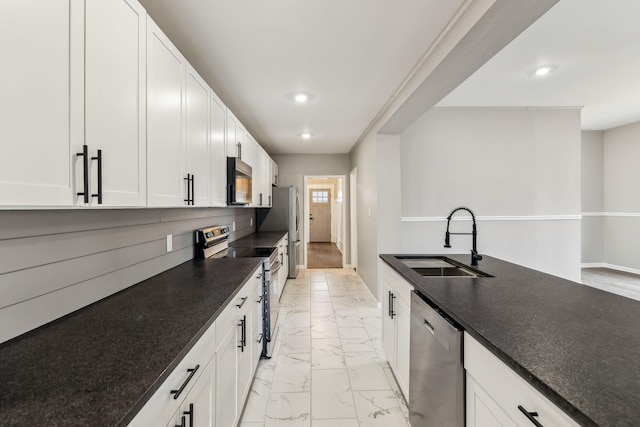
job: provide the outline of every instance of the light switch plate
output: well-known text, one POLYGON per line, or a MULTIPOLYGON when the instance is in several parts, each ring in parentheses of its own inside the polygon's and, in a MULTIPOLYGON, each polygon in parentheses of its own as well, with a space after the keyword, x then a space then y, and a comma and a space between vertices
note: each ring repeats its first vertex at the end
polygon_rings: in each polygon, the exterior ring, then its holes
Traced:
POLYGON ((171 252, 173 248, 172 247, 172 235, 170 234, 166 236, 166 238, 167 252, 171 252))
POLYGON ((232 231, 234 231, 235 233, 236 229, 236 224, 234 220, 232 223, 232 231))
POLYGON ((250 218, 250 226, 253 226, 253 220, 254 219, 250 218))

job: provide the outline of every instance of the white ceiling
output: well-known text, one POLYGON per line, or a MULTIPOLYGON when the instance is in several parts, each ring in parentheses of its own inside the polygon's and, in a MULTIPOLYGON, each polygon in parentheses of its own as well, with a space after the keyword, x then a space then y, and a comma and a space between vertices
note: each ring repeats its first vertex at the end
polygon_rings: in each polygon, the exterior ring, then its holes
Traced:
POLYGON ((592 130, 607 129, 640 120, 640 0, 561 0, 536 22, 440 102, 439 106, 582 106, 582 128, 592 130), (558 67, 545 77, 536 77, 533 72, 537 66, 549 64, 558 67))
POLYGON ((347 153, 405 80, 465 0, 268 0, 140 0, 151 16, 258 141, 271 153, 347 153), (290 98, 295 91, 306 91, 314 98, 305 105, 298 105, 290 98), (311 140, 302 140, 301 132, 311 132, 311 140))

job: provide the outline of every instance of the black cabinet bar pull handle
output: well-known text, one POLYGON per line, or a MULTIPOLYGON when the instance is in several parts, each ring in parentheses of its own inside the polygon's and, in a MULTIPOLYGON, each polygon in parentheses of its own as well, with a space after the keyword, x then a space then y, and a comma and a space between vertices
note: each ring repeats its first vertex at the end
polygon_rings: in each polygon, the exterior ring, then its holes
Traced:
POLYGON ((394 308, 395 304, 394 301, 396 297, 395 296, 392 292, 391 294, 391 302, 390 307, 391 305, 391 310, 390 317, 393 319, 396 314, 394 308))
POLYGON ((261 192, 259 195, 259 205, 262 206, 263 202, 263 195, 261 192))
POLYGON ((191 177, 191 205, 194 205, 195 199, 195 175, 192 174, 191 177))
POLYGON ((194 406, 192 402, 189 406, 189 410, 187 411, 183 411, 183 415, 187 415, 190 417, 189 424, 190 427, 193 427, 194 411, 194 406))
POLYGON ((237 308, 242 308, 242 307, 248 298, 249 297, 243 297, 241 298, 241 302, 240 304, 236 304, 237 308))
POLYGON ((261 343, 263 338, 263 334, 261 332, 259 335, 259 340, 258 338, 257 343, 261 343))
POLYGON ((392 294, 391 291, 388 291, 388 316, 391 317, 391 303, 392 305, 391 298, 392 294))
POLYGON ((263 297, 261 294, 259 298, 256 302, 259 303, 261 303, 263 298, 263 297))
POLYGON ((181 424, 177 425, 174 426, 176 427, 186 427, 185 415, 184 417, 184 414, 181 418, 181 424))
POLYGON ((97 160, 97 183, 98 185, 97 194, 92 194, 92 197, 98 197, 98 204, 102 204, 102 198, 103 194, 102 189, 102 150, 98 148, 97 152, 97 156, 90 159, 97 160))
POLYGON ((183 383, 179 389, 175 390, 171 390, 170 393, 174 395, 172 399, 177 399, 184 390, 184 389, 189 382, 192 378, 199 368, 200 366, 198 363, 194 368, 190 368, 186 371, 190 373, 186 380, 183 383))
POLYGON ((77 153, 77 156, 83 156, 83 185, 84 187, 83 192, 78 192, 77 195, 82 196, 85 204, 89 203, 89 185, 88 154, 88 147, 85 143, 83 146, 83 150, 81 153, 77 153))
POLYGON ((518 405, 518 409, 537 427, 544 427, 538 420, 533 417, 535 417, 539 416, 538 412, 530 412, 525 409, 522 405, 518 405))
POLYGON ((189 205, 191 204, 191 175, 187 173, 187 177, 183 179, 186 181, 187 196, 187 198, 183 200, 189 205))
POLYGON ((244 353, 244 348, 246 345, 246 315, 240 320, 240 324, 237 325, 241 327, 241 336, 240 345, 237 347, 242 349, 240 350, 244 353))

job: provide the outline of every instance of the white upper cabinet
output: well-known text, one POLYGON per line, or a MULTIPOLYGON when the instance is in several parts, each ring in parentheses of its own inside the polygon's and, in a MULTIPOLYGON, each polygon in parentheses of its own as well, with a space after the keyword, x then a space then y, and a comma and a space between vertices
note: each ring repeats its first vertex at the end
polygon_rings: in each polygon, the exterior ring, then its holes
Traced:
POLYGON ((277 163, 274 162, 276 161, 271 160, 271 184, 275 186, 278 186, 279 182, 279 169, 277 163))
POLYGON ((227 138, 226 142, 227 148, 227 157, 237 157, 246 162, 244 155, 244 144, 246 139, 245 130, 240 122, 231 111, 232 110, 227 109, 227 119, 226 123, 227 133, 226 131, 227 138))
POLYGON ((271 188, 271 159, 261 146, 256 143, 254 145, 256 152, 255 167, 253 173, 254 197, 255 205, 259 207, 271 207, 271 199, 272 193, 271 188))
POLYGON ((170 207, 185 206, 186 192, 186 183, 183 175, 185 130, 183 125, 185 121, 185 73, 186 61, 180 53, 154 22, 148 17, 147 22, 147 169, 148 189, 147 202, 149 206, 170 207))
POLYGON ((144 206, 146 202, 146 160, 145 156, 146 126, 146 12, 136 0, 105 1, 101 0, 86 0, 85 69, 85 142, 88 146, 88 152, 92 159, 90 163, 91 195, 101 194, 100 202, 96 196, 90 197, 90 205, 101 204, 105 206, 144 206))
POLYGON ((84 14, 83 5, 73 0, 50 0, 41 2, 27 1, 3 1, 0 14, 0 51, 4 54, 0 68, 0 204, 7 206, 40 206, 71 205, 76 201, 74 175, 75 153, 80 151, 83 143, 83 60, 84 14))
POLYGON ((209 174, 210 164, 209 141, 209 105, 210 89, 206 83, 189 64, 187 64, 186 85, 186 137, 185 156, 186 160, 185 177, 187 205, 210 206, 210 179, 209 174))
POLYGON ((210 94, 210 176, 211 206, 226 206, 226 170, 227 166, 226 159, 226 119, 227 111, 225 106, 215 93, 211 89, 210 94))

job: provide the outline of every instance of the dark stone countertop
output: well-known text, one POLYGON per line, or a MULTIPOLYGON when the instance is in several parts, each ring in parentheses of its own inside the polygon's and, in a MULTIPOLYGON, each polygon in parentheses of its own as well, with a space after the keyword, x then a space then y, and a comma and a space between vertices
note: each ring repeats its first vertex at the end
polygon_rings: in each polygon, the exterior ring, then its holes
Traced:
POLYGON ((2 388, 0 395, 0 424, 11 426, 101 426, 126 425, 135 415, 249 279, 262 260, 258 257, 237 259, 210 259, 189 261, 68 315, 0 345, 0 381, 2 388))
MULTIPOLYGON (((480 263, 478 269, 496 277, 475 279, 465 278, 423 277, 406 266, 393 255, 380 255, 382 259, 426 297, 464 327, 464 329, 538 390, 583 426, 637 426, 640 420, 640 332, 636 327, 640 321, 640 302, 487 256, 480 263)), ((445 255, 466 265, 470 263, 470 255, 445 255)))
POLYGON ((287 232, 285 231, 281 231, 279 232, 257 232, 244 237, 229 243, 229 246, 234 247, 275 247, 278 242, 282 239, 287 232))

